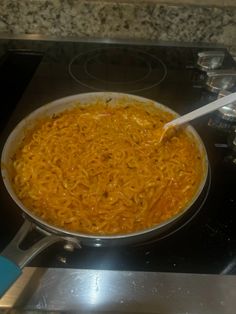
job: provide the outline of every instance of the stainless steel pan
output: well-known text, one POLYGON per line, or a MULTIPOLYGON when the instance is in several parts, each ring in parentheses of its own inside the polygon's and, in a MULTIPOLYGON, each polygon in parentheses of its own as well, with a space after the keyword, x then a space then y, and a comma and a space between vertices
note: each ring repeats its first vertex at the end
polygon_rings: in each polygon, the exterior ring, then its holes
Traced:
MULTIPOLYGON (((142 97, 119 93, 104 92, 94 93, 80 94, 59 99, 41 107, 33 112, 19 123, 11 133, 8 138, 3 149, 1 161, 2 176, 6 189, 13 199, 21 209, 25 219, 25 222, 13 240, 0 256, 0 296, 21 273, 21 268, 25 266, 33 257, 45 248, 58 241, 65 241, 69 245, 73 247, 82 244, 93 246, 104 246, 125 245, 147 240, 147 239, 160 236, 164 232, 166 232, 185 215, 186 215, 199 196, 206 182, 208 170, 208 161, 206 151, 203 142, 197 133, 191 126, 187 126, 187 130, 195 139, 203 156, 204 168, 205 170, 198 188, 193 198, 182 212, 168 220, 151 228, 129 234, 108 236, 99 236, 64 230, 47 223, 34 215, 28 208, 24 206, 13 190, 11 181, 12 165, 12 157, 22 141, 27 131, 32 128, 37 120, 43 117, 52 115, 74 106, 76 102, 85 103, 90 103, 99 100, 105 101, 109 99, 109 103, 114 105, 122 99, 141 101, 145 107, 145 103, 150 103, 150 100, 142 97), (43 239, 36 243, 29 249, 25 251, 19 250, 19 245, 32 228, 35 228, 44 235, 43 239)), ((155 106, 172 113, 177 114, 167 107, 156 102, 152 102, 155 106)))

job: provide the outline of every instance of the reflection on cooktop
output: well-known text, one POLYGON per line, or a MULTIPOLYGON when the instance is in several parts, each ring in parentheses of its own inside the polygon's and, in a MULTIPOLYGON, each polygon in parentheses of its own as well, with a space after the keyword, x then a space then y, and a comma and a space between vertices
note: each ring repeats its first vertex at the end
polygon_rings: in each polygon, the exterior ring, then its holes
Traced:
POLYGON ((114 48, 95 49, 88 52, 77 55, 72 59, 69 65, 69 74, 79 83, 94 90, 102 91, 107 90, 129 92, 144 90, 160 84, 165 79, 167 72, 165 64, 158 58, 152 55, 142 51, 125 47, 120 48, 116 47, 114 48))

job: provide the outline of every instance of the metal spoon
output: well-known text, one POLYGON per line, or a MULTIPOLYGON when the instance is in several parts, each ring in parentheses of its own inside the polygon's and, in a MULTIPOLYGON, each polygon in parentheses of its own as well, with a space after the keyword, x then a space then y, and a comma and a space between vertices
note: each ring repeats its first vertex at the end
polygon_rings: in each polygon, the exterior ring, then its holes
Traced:
POLYGON ((162 141, 165 136, 167 131, 171 128, 175 128, 186 123, 204 115, 216 110, 231 103, 236 101, 236 92, 235 92, 216 100, 193 111, 177 118, 167 123, 163 126, 159 141, 159 143, 162 141))

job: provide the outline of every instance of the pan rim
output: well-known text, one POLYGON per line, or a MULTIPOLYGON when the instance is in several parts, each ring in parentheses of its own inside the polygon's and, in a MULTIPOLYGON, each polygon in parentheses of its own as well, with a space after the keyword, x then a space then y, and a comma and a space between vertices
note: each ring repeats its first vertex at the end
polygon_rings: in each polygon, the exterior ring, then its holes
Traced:
MULTIPOLYGON (((161 230, 177 221, 186 214, 196 201, 200 195, 206 183, 208 175, 208 168, 209 162, 205 146, 197 131, 189 123, 185 129, 192 134, 199 145, 199 149, 201 149, 204 159, 204 175, 194 196, 182 211, 161 223, 148 228, 130 233, 123 234, 105 235, 76 232, 65 230, 67 229, 60 228, 48 223, 32 213, 20 200, 17 196, 12 187, 6 167, 4 167, 5 161, 7 159, 8 151, 11 141, 20 129, 28 122, 40 113, 46 113, 48 109, 59 107, 61 105, 66 104, 73 107, 73 102, 81 100, 82 98, 91 97, 95 99, 98 98, 127 98, 132 99, 146 103, 150 102, 163 110, 179 116, 178 113, 166 106, 154 100, 140 96, 126 93, 112 92, 91 92, 87 93, 81 93, 57 99, 41 106, 29 114, 20 121, 9 134, 3 148, 1 158, 1 172, 3 181, 7 191, 13 200, 27 217, 29 216, 34 222, 42 228, 55 234, 59 234, 66 237, 71 236, 83 239, 100 240, 116 240, 131 238, 161 230)), ((58 110, 57 113, 66 109, 58 110)))

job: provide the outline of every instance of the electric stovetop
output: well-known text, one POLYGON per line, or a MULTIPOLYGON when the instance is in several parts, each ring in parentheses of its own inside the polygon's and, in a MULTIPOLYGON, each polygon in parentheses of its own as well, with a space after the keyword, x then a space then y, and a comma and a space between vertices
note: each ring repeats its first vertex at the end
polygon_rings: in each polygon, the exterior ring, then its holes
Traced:
MULTIPOLYGON (((80 93, 98 91, 118 91, 143 96, 160 102, 181 114, 186 113, 217 98, 217 94, 208 91, 204 83, 205 73, 196 67, 198 51, 221 50, 226 52, 222 68, 230 69, 236 66, 232 58, 224 48, 172 46, 84 42, 35 42, 16 40, 1 40, 0 45, 0 78, 2 99, 1 104, 1 150, 7 136, 14 126, 26 115, 38 107, 58 98, 80 93)), ((127 247, 95 248, 83 246, 73 252, 66 251, 60 243, 50 247, 31 261, 30 266, 87 269, 120 270, 214 274, 236 274, 236 168, 232 151, 227 144, 228 131, 213 127, 209 122, 214 118, 211 114, 192 123, 201 136, 207 151, 210 167, 208 180, 203 194, 198 202, 198 208, 191 219, 164 238, 127 247)), ((1 179, 0 192, 1 208, 0 231, 0 251, 7 245, 23 222, 21 212, 8 195, 1 179)))

